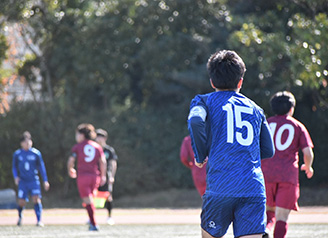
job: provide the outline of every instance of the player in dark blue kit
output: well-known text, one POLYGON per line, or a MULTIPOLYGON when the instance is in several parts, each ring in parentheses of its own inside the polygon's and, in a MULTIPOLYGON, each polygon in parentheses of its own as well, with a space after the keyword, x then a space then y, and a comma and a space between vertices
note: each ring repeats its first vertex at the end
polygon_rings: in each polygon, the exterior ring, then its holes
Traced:
POLYGON ((18 211, 19 217, 17 225, 21 226, 22 220, 22 212, 28 200, 29 195, 31 195, 37 219, 37 226, 44 226, 41 220, 42 209, 41 196, 40 180, 39 179, 38 172, 40 172, 44 183, 44 188, 47 192, 50 187, 48 180, 44 163, 40 151, 32 147, 32 140, 31 136, 29 132, 24 132, 20 140, 21 149, 16 150, 13 155, 12 168, 13 175, 15 180, 15 183, 18 187, 18 211))
POLYGON ((272 157, 274 153, 274 147, 267 122, 262 109, 245 96, 239 93, 243 82, 243 77, 246 70, 243 60, 233 51, 224 50, 215 53, 209 59, 207 65, 211 84, 215 92, 204 95, 198 95, 192 100, 188 120, 188 126, 192 140, 192 144, 195 155, 195 164, 201 167, 207 162, 207 185, 204 197, 201 217, 202 237, 223 237, 232 221, 234 237, 260 238, 265 231, 266 222, 265 207, 265 188, 263 176, 261 169, 261 159, 272 157))

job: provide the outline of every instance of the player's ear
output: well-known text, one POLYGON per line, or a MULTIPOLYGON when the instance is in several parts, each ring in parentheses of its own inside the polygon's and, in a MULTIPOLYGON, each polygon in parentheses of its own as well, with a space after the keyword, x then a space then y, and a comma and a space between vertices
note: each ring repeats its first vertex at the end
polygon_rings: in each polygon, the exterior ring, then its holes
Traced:
POLYGON ((295 108, 293 107, 291 107, 291 108, 287 114, 290 116, 293 116, 295 108))
POLYGON ((210 79, 210 83, 212 88, 215 89, 216 89, 213 83, 211 77, 210 79))
POLYGON ((238 82, 237 89, 240 89, 242 86, 243 82, 243 78, 240 78, 240 81, 238 82))

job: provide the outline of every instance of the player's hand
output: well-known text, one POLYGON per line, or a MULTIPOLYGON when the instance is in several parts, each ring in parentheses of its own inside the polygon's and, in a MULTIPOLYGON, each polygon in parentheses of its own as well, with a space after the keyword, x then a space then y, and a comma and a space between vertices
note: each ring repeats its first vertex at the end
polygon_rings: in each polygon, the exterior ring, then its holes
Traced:
POLYGON ((112 184, 116 181, 115 180, 114 177, 111 177, 107 180, 110 180, 108 182, 112 184))
POLYGON ((198 163, 195 159, 195 165, 200 168, 201 168, 207 163, 208 159, 207 157, 203 162, 204 163, 198 163))
POLYGON ((69 176, 72 178, 77 178, 77 173, 75 169, 73 168, 72 167, 69 171, 69 176))
POLYGON ((314 173, 314 171, 312 167, 309 167, 304 164, 302 164, 301 169, 303 172, 304 170, 308 179, 312 178, 312 177, 314 173))
POLYGON ((50 185, 49 182, 44 182, 44 187, 45 191, 48 191, 50 189, 50 185))
POLYGON ((17 177, 15 179, 15 184, 18 186, 20 179, 21 178, 17 177))
POLYGON ((106 176, 101 176, 100 186, 103 186, 106 182, 106 176))

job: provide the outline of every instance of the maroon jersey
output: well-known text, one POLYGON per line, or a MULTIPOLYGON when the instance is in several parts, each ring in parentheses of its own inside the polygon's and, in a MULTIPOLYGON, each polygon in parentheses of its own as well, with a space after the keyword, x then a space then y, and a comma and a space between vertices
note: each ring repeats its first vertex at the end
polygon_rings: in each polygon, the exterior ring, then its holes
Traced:
POLYGON ((81 175, 99 175, 100 173, 98 164, 99 164, 100 157, 105 155, 104 154, 102 147, 97 143, 93 141, 89 140, 84 140, 84 141, 75 145, 72 149, 73 156, 77 159, 77 168, 78 176, 81 175))
POLYGON ((284 115, 277 116, 271 117, 267 120, 270 126, 273 137, 275 148, 275 155, 269 159, 265 159, 261 161, 262 165, 263 174, 266 182, 273 183, 285 182, 295 184, 297 185, 299 182, 299 150, 304 148, 309 147, 313 148, 313 144, 310 136, 307 130, 303 124, 294 118, 290 116, 284 115))
POLYGON ((187 167, 191 169, 193 181, 196 188, 201 196, 205 193, 206 187, 206 165, 205 165, 201 168, 197 167, 194 162, 194 153, 192 149, 190 136, 186 136, 183 141, 181 146, 180 153, 180 158, 182 163, 187 167))

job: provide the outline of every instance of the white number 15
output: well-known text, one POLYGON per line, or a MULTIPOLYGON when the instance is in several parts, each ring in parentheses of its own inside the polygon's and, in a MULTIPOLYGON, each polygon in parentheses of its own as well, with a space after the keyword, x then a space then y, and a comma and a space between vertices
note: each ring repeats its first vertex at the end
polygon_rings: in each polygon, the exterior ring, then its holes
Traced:
POLYGON ((244 113, 249 114, 253 114, 253 109, 248 107, 241 106, 235 105, 234 107, 234 111, 231 104, 227 104, 221 108, 227 112, 227 143, 232 143, 234 142, 234 138, 236 135, 236 141, 240 144, 244 146, 248 146, 252 144, 254 137, 254 133, 252 124, 248 121, 244 120, 242 120, 241 114, 244 113), (247 135, 244 139, 241 132, 235 132, 234 134, 234 122, 235 120, 236 127, 242 129, 240 128, 246 127, 247 131, 247 135))

